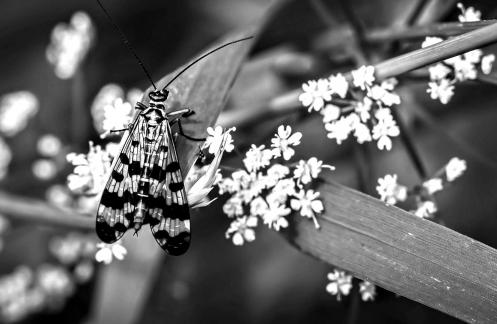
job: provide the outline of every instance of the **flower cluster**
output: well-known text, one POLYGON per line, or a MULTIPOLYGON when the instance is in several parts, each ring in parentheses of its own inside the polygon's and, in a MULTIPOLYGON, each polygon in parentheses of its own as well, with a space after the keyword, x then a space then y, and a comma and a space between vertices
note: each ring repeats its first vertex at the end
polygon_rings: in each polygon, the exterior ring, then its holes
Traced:
POLYGON ((67 155, 67 161, 74 165, 73 173, 67 177, 69 189, 75 193, 90 195, 96 195, 102 191, 106 183, 110 170, 112 159, 111 155, 107 151, 102 149, 99 145, 95 145, 91 142, 89 142, 90 148, 88 154, 81 154, 71 153, 67 155))
POLYGON ((39 111, 39 102, 36 96, 32 93, 28 91, 19 91, 3 95, 0 99, 0 131, 4 136, 10 137, 15 135, 25 128, 30 118, 31 118, 39 111))
POLYGON ((126 248, 122 245, 120 240, 112 244, 102 243, 97 243, 96 247, 98 250, 95 255, 95 260, 99 262, 103 262, 105 264, 109 264, 113 261, 113 257, 119 260, 123 260, 127 252, 126 248))
MULTIPOLYGON (((483 55, 483 50, 476 49, 445 60, 429 67, 430 80, 427 91, 432 99, 438 100, 443 104, 447 104, 454 94, 455 84, 467 80, 472 80, 476 79, 480 69, 483 74, 488 74, 491 72, 493 63, 496 59, 494 54, 483 55)), ((462 11, 458 18, 460 22, 479 21, 481 16, 480 11, 476 10, 472 7, 465 8, 460 2, 457 7, 462 11)), ((443 39, 438 37, 427 37, 421 46, 424 48, 443 41, 443 39)))
POLYGON ((46 53, 47 60, 53 65, 57 76, 62 79, 69 79, 73 76, 86 56, 93 42, 95 32, 93 24, 89 16, 83 12, 75 12, 72 17, 69 24, 63 23, 58 23, 52 31, 51 38, 51 42, 47 48, 46 53))
POLYGON ((330 282, 326 287, 327 292, 332 295, 336 295, 339 302, 342 296, 347 296, 350 292, 353 286, 352 283, 352 276, 348 274, 344 271, 340 271, 336 269, 332 272, 328 273, 328 279, 330 282))
POLYGON ((59 158, 62 154, 63 149, 63 145, 59 138, 54 135, 50 134, 45 134, 40 137, 37 142, 37 151, 43 158, 38 159, 33 162, 32 167, 33 174, 40 180, 50 180, 64 167, 63 162, 59 158))
POLYGON ((125 92, 123 88, 116 84, 108 84, 103 86, 96 96, 91 107, 91 113, 93 117, 94 125, 95 129, 101 134, 101 137, 105 137, 112 131, 126 129, 132 120, 134 109, 134 104, 139 101, 143 94, 142 91, 134 88, 125 92))
POLYGON ((390 109, 395 105, 400 104, 400 98, 394 91, 397 81, 391 78, 380 83, 375 83, 374 66, 361 66, 360 68, 351 72, 352 84, 340 73, 325 79, 311 80, 302 85, 303 91, 299 98, 303 105, 308 108, 309 112, 316 111, 322 113, 324 126, 330 139, 335 139, 339 145, 351 135, 355 137, 357 142, 361 144, 366 142, 377 141, 377 147, 381 150, 390 150, 392 146, 391 138, 399 135, 400 131, 393 117, 390 109))
MULTIPOLYGON (((328 278, 329 282, 326 287, 326 291, 332 295, 337 297, 337 300, 340 301, 343 296, 347 296, 350 292, 353 287, 352 276, 345 272, 335 269, 333 272, 328 273, 328 278)), ((359 292, 363 301, 373 301, 376 296, 376 286, 372 283, 366 280, 359 283, 359 292)))
POLYGON ((46 310, 57 310, 64 306, 67 299, 73 295, 78 284, 83 284, 92 278, 95 269, 92 260, 95 249, 95 242, 92 234, 70 233, 66 236, 53 238, 49 244, 49 250, 59 263, 44 263, 34 270, 26 266, 18 267, 13 273, 0 277, 0 322, 17 322, 23 320, 31 314, 46 310))
POLYGON ((301 216, 313 219, 315 226, 319 228, 316 216, 324 211, 324 206, 319 199, 320 193, 309 188, 323 168, 335 169, 331 166, 325 165, 315 157, 305 160, 300 160, 293 169, 275 161, 289 161, 295 154, 294 147, 300 144, 302 134, 298 132, 292 133, 291 127, 281 125, 271 142, 271 147, 267 148, 263 145, 258 146, 254 145, 247 151, 243 160, 245 169, 238 170, 232 173, 231 177, 219 178, 217 182, 220 194, 229 193, 231 196, 223 206, 223 211, 228 217, 233 219, 226 233, 226 238, 231 238, 235 245, 242 245, 255 239, 255 230, 260 220, 268 227, 277 231, 288 226, 287 216, 293 211, 299 212, 301 216))
POLYGON ((433 176, 426 180, 420 185, 416 186, 410 190, 405 186, 398 184, 397 179, 397 175, 386 175, 385 177, 378 179, 378 185, 376 189, 380 196, 381 200, 390 205, 394 205, 398 202, 406 201, 410 197, 414 197, 416 204, 416 209, 411 212, 420 218, 433 218, 438 209, 434 198, 434 194, 440 191, 446 186, 462 175, 466 169, 466 162, 458 158, 452 158, 448 163, 433 176))

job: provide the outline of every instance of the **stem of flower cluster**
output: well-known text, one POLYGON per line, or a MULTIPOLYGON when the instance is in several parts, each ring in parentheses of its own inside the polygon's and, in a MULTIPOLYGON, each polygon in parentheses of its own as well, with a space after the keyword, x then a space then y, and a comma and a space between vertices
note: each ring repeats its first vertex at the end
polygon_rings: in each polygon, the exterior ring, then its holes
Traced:
POLYGON ((399 128, 400 132, 400 137, 413 164, 421 180, 427 179, 427 174, 426 169, 423 163, 420 155, 416 147, 412 138, 412 135, 402 119, 400 117, 398 113, 397 109, 391 109, 394 118, 399 128))

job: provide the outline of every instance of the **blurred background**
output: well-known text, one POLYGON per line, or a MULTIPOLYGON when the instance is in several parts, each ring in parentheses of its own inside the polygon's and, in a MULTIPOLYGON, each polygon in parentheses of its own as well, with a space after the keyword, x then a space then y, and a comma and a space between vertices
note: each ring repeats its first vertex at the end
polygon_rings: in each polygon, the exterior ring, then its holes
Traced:
MULTIPOLYGON (((129 250, 126 259, 106 265, 96 263, 84 247, 96 240, 93 233, 35 224, 1 215, 0 288, 1 321, 8 323, 324 323, 458 323, 455 319, 379 288, 375 302, 361 302, 357 287, 340 302, 326 292, 326 275, 333 268, 297 251, 278 233, 262 229, 253 243, 238 248, 223 236, 230 221, 222 214, 222 199, 192 214, 193 241, 189 253, 179 258, 165 257, 147 232, 137 238, 128 235, 123 244, 129 250), (19 292, 35 275, 42 284, 45 293, 26 296, 19 292), (78 255, 70 248, 71 244, 78 245, 78 255), (19 298, 18 303, 9 303, 13 298, 19 298)), ((26 1, 3 0, 0 4, 0 72, 0 94, 3 106, 9 106, 9 100, 22 100, 24 107, 0 115, 0 144, 1 191, 20 197, 42 199, 56 206, 72 207, 85 202, 75 202, 65 184, 72 167, 64 159, 69 152, 88 153, 88 140, 101 144, 91 111, 97 95, 106 84, 115 84, 122 96, 132 90, 143 91, 149 86, 139 66, 95 1, 26 1), (58 70, 49 61, 52 32, 59 23, 69 24, 75 12, 85 12, 92 22, 89 28, 85 17, 81 23, 88 37, 81 46, 87 49, 74 71, 58 70)), ((333 178, 341 183, 358 189, 359 181, 351 140, 340 147, 327 138, 319 117, 297 109, 282 113, 258 114, 275 98, 297 88, 306 80, 357 67, 356 48, 350 38, 350 11, 365 29, 393 30, 402 26, 457 20, 459 12, 454 1, 361 0, 345 1, 322 1, 326 10, 306 1, 281 1, 258 39, 231 92, 226 111, 255 111, 260 117, 247 122, 224 115, 219 120, 225 126, 238 125, 235 141, 241 149, 252 143, 262 144, 268 141, 279 124, 285 122, 303 133, 303 143, 296 152, 299 158, 315 156, 337 167, 333 178), (342 37, 328 38, 330 30, 342 37)), ((430 99, 426 92, 427 77, 412 75, 401 80, 401 113, 414 134, 414 141, 428 170, 433 173, 454 156, 466 159, 469 169, 459 182, 438 196, 441 221, 447 226, 493 247, 497 247, 496 174, 497 152, 495 131, 497 94, 493 82, 471 81, 459 85, 452 101, 446 106, 430 99)), ((105 5, 156 80, 169 73, 225 34, 257 23, 276 2, 265 0, 125 0, 105 0, 105 5)), ((403 184, 414 185, 418 182, 414 167, 399 141, 390 152, 373 150, 368 166, 372 179, 396 172, 403 184)), ((371 64, 420 47, 422 38, 404 42, 398 40, 368 45, 371 64)), ((480 10, 484 19, 494 19, 497 14, 495 1, 464 1, 480 10)), ((228 156, 223 164, 239 168, 241 160, 236 156, 228 156)), ((495 53, 496 48, 490 45, 484 52, 495 53)))

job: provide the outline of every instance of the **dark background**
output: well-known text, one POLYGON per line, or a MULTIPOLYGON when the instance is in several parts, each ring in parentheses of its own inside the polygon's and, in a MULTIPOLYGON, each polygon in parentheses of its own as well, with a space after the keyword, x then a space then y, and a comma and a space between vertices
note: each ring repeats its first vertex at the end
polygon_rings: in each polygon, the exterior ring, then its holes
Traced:
MULTIPOLYGON (((397 323, 457 323, 455 319, 380 289, 376 302, 359 302, 356 284, 352 295, 339 302, 325 291, 326 275, 332 268, 296 250, 280 236, 261 227, 254 243, 237 248, 223 237, 229 222, 221 212, 222 200, 192 214, 193 242, 188 254, 180 258, 161 258, 156 272, 151 272, 149 293, 140 297, 142 306, 135 308, 122 305, 119 298, 98 298, 103 285, 112 297, 112 288, 101 279, 82 287, 60 314, 40 315, 29 318, 26 323, 98 322, 104 317, 109 324, 113 317, 135 319, 140 323, 397 323)), ((98 90, 109 82, 144 89, 148 85, 140 68, 94 1, 26 1, 4 0, 0 4, 0 72, 0 94, 23 89, 31 91, 40 99, 40 110, 24 131, 8 142, 14 154, 8 177, 0 184, 2 190, 33 197, 43 197, 46 189, 51 183, 64 183, 69 168, 49 183, 38 180, 31 174, 31 163, 38 157, 35 148, 36 139, 44 133, 56 134, 72 151, 85 152, 88 139, 99 140, 90 120, 89 106, 98 90), (76 10, 85 10, 95 22, 97 39, 83 66, 84 98, 87 110, 81 112, 78 127, 85 132, 75 134, 71 106, 72 81, 58 79, 44 56, 52 28, 59 22, 67 22, 76 10)), ((106 0, 105 4, 151 72, 154 79, 158 79, 189 59, 215 39, 232 30, 253 23, 268 10, 269 1, 257 0, 159 1, 106 0)), ((290 1, 276 16, 256 44, 251 61, 246 64, 229 100, 228 109, 243 109, 245 103, 262 102, 311 78, 339 69, 352 69, 354 63, 337 52, 315 54, 324 62, 323 69, 309 75, 285 73, 269 68, 281 51, 313 52, 311 41, 327 27, 316 15, 307 1, 290 1), (263 90, 254 83, 266 85, 263 90)), ((461 180, 438 196, 442 219, 447 226, 492 246, 496 246, 496 169, 421 123, 413 122, 418 147, 429 170, 433 173, 453 156, 467 159, 468 170, 461 180)), ((432 112, 441 130, 462 138, 474 150, 488 159, 497 160, 494 125, 497 119, 495 86, 473 82, 458 86, 455 97, 446 108, 429 98, 425 91, 426 81, 402 88, 401 95, 411 98, 404 110, 409 117, 418 105, 432 112)), ((317 156, 337 166, 336 181, 357 187, 357 177, 349 144, 338 147, 326 138, 319 118, 293 114, 279 119, 267 120, 238 131, 237 142, 241 144, 266 142, 278 124, 285 121, 304 133, 303 144, 298 152, 299 157, 317 156)), ((6 247, 1 253, 0 270, 8 274, 18 264, 36 265, 49 258, 43 243, 56 231, 16 222, 17 234, 7 236, 6 247)), ((411 1, 355 1, 349 3, 367 27, 394 25, 401 14, 411 6, 411 1)), ((400 143, 395 142, 393 152, 375 152, 370 166, 376 178, 388 173, 398 173, 401 183, 416 184, 416 175, 400 143)), ((152 252, 130 248, 129 260, 109 266, 121 269, 119 279, 114 282, 118 290, 134 295, 133 282, 141 279, 140 255, 152 252)), ((483 19, 496 17, 494 1, 471 1, 464 5, 474 5, 483 12, 483 19)), ((337 26, 344 24, 345 18, 336 2, 328 2, 328 7, 337 26)), ((458 11, 455 5, 436 19, 456 21, 458 11)), ((226 165, 240 166, 240 158, 226 159, 226 165)), ((133 238, 127 238, 126 246, 135 244, 133 238)))

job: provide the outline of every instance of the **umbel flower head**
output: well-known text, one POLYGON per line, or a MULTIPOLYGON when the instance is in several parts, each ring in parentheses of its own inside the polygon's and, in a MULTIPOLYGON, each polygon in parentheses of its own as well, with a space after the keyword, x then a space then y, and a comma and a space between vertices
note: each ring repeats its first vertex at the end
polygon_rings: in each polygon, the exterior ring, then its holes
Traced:
POLYGON ((346 78, 339 73, 328 78, 315 81, 311 80, 302 85, 303 92, 299 97, 303 106, 308 108, 309 112, 316 111, 321 113, 328 138, 335 140, 339 145, 350 136, 354 136, 359 144, 375 140, 379 150, 389 150, 393 147, 391 138, 399 135, 400 131, 391 113, 394 105, 400 104, 400 98, 394 91, 397 81, 391 78, 380 83, 375 83, 374 66, 362 66, 351 72, 352 81, 350 85, 346 78))
POLYGON ((232 239, 235 245, 240 245, 255 240, 255 228, 259 224, 258 219, 269 228, 277 231, 289 227, 288 217, 292 212, 298 212, 301 216, 313 219, 316 228, 320 228, 317 218, 324 210, 324 206, 319 199, 320 193, 308 188, 324 168, 333 170, 334 168, 313 157, 307 160, 299 160, 293 169, 282 164, 296 155, 295 147, 299 145, 302 137, 300 132, 293 132, 290 126, 281 125, 272 139, 272 149, 267 148, 263 145, 252 145, 245 155, 243 162, 245 168, 232 173, 230 177, 220 177, 217 182, 220 194, 230 194, 229 198, 223 206, 223 212, 233 221, 226 232, 226 237, 232 239))
POLYGON ((93 42, 95 30, 94 30, 93 23, 88 15, 84 12, 79 11, 73 15, 69 24, 60 23, 53 29, 51 37, 51 42, 46 51, 46 56, 48 60, 54 67, 56 76, 63 79, 71 78, 75 73, 88 52, 93 42))
POLYGON ((436 172, 433 176, 411 189, 409 189, 405 186, 397 183, 397 175, 386 175, 382 178, 378 178, 378 185, 376 188, 381 200, 390 205, 394 205, 398 202, 406 201, 409 197, 413 197, 416 202, 416 209, 410 211, 415 215, 421 218, 433 218, 438 210, 435 200, 434 194, 439 192, 446 188, 448 184, 454 181, 463 174, 466 169, 466 162, 458 158, 454 157, 442 168, 436 172))
MULTIPOLYGON (((429 71, 430 79, 427 91, 432 99, 438 100, 445 105, 451 100, 455 92, 455 85, 460 82, 467 80, 473 80, 477 79, 480 69, 483 74, 490 74, 495 57, 494 54, 483 55, 483 51, 479 49, 475 49, 468 52, 446 59, 442 62, 436 64, 429 67, 429 71)), ((481 17, 481 12, 472 7, 465 8, 463 4, 459 3, 457 5, 461 12, 458 18, 460 22, 469 22, 480 21, 481 17)), ((441 42, 445 39, 438 37, 426 37, 420 47, 424 48, 441 42)))

